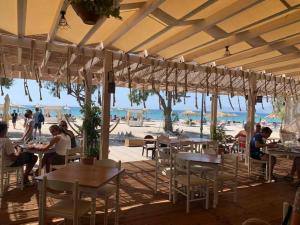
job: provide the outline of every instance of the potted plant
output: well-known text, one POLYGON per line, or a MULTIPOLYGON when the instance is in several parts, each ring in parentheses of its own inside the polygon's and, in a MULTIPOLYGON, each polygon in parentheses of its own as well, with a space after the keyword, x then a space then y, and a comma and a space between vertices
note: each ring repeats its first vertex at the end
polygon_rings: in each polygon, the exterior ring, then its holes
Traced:
POLYGON ((95 105, 89 106, 85 105, 82 111, 83 114, 84 112, 85 117, 83 121, 82 128, 84 135, 84 152, 83 163, 86 164, 92 164, 94 160, 94 158, 98 158, 100 150, 100 138, 99 129, 101 126, 101 111, 99 107, 93 106, 95 105))
POLYGON ((109 18, 110 16, 121 19, 120 14, 120 8, 118 5, 119 0, 69 0, 70 3, 76 13, 82 20, 85 24, 91 25, 95 25, 98 20, 103 17, 105 17, 109 18))

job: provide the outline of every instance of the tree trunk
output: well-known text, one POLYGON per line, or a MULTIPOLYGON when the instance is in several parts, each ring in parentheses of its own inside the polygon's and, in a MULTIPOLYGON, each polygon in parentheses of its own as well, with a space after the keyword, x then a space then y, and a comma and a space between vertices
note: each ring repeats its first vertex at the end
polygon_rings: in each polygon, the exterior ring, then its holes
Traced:
POLYGON ((154 92, 158 95, 160 104, 163 109, 164 113, 164 130, 165 132, 170 131, 168 132, 173 132, 172 119, 171 120, 172 106, 172 92, 168 92, 168 96, 166 101, 159 92, 160 91, 156 91, 154 92), (166 103, 167 100, 167 105, 166 103))
POLYGON ((168 131, 173 132, 173 129, 171 115, 172 109, 168 107, 165 109, 164 107, 164 131, 168 131))

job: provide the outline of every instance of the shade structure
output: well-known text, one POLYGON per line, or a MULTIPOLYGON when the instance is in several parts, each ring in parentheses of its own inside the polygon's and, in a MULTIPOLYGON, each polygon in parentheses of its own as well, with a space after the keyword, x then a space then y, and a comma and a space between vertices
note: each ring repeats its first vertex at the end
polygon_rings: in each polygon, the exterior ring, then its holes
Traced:
POLYGON ((10 118, 9 107, 10 109, 10 98, 8 94, 6 94, 4 99, 3 114, 3 122, 4 120, 7 124, 9 122, 10 118))
MULTIPOLYGON (((234 117, 239 116, 237 114, 224 112, 220 111, 217 112, 217 117, 234 117)), ((211 113, 206 113, 205 116, 210 117, 211 115, 211 113)))
POLYGON ((2 55, 4 55, 7 74, 13 78, 35 79, 34 67, 39 72, 42 80, 82 82, 84 75, 80 74, 85 70, 93 79, 94 84, 100 84, 103 71, 103 48, 115 50, 113 57, 113 63, 116 85, 126 87, 131 83, 133 88, 157 89, 162 90, 177 87, 179 92, 189 91, 208 92, 217 87, 219 93, 241 95, 246 95, 249 88, 249 76, 257 76, 257 94, 262 95, 294 95, 299 89, 298 81, 290 78, 299 76, 299 51, 300 37, 297 31, 300 21, 299 0, 277 1, 268 0, 264 1, 254 0, 237 1, 189 1, 182 5, 182 0, 124 0, 120 2, 122 20, 113 18, 101 19, 94 25, 84 24, 69 4, 69 0, 29 0, 25 1, 15 0, 10 1, 0 0, 0 29, 2 34, 7 36, 1 36, 2 55), (63 29, 59 26, 61 11, 65 11, 69 28, 63 29), (229 54, 224 55, 226 46, 229 46, 229 54), (147 58, 142 53, 145 49, 147 58))

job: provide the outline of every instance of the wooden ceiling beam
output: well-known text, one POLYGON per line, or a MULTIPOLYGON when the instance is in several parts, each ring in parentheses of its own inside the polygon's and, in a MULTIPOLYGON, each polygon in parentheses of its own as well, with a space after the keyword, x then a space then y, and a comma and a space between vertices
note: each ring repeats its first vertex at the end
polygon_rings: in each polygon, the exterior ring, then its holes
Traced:
POLYGON ((274 50, 278 50, 286 47, 300 43, 300 35, 298 34, 289 38, 277 41, 272 42, 267 45, 247 50, 225 57, 215 60, 216 64, 219 65, 225 65, 242 60, 248 58, 256 56, 260 54, 262 54, 270 52, 274 50))
POLYGON ((284 71, 292 69, 296 69, 300 68, 300 63, 293 63, 295 64, 291 64, 283 66, 277 67, 270 69, 266 70, 267 73, 277 73, 283 71, 284 71))
POLYGON ((156 8, 151 14, 151 16, 155 17, 157 19, 167 25, 170 25, 176 22, 177 21, 176 18, 173 17, 162 10, 158 8, 156 8))
POLYGON ((122 36, 125 34, 146 17, 150 14, 162 4, 165 0, 150 0, 148 1, 147 1, 145 5, 144 5, 136 12, 126 20, 122 23, 122 26, 120 26, 107 37, 104 41, 104 46, 110 46, 122 36))
MULTIPOLYGON (((53 41, 59 28, 59 22, 61 18, 61 11, 66 11, 69 4, 69 1, 67 0, 60 0, 60 2, 56 11, 56 13, 53 21, 49 32, 47 38, 47 42, 49 43, 53 41)), ((43 69, 47 64, 51 55, 51 53, 47 48, 45 55, 45 56, 40 66, 41 69, 43 69)))
POLYGON ((227 46, 231 46, 240 42, 246 41, 266 33, 297 22, 300 20, 300 14, 297 10, 294 12, 289 14, 257 26, 233 35, 216 42, 216 43, 211 44, 187 54, 183 56, 187 60, 193 60, 199 57, 221 49, 224 49, 226 45, 227 46))
POLYGON ((219 23, 240 12, 257 4, 261 2, 260 0, 245 0, 242 5, 240 2, 235 2, 228 6, 222 9, 216 13, 210 16, 196 24, 181 31, 164 40, 159 43, 157 43, 152 47, 148 49, 148 50, 150 54, 154 54, 159 52, 195 34, 199 32, 204 31, 219 23))
MULTIPOLYGON (((292 10, 297 10, 300 5, 300 4, 297 4, 292 7, 279 12, 272 15, 259 20, 253 23, 251 23, 244 27, 238 29, 233 32, 229 33, 222 38, 224 38, 228 37, 232 35, 240 32, 250 28, 269 21, 279 17, 291 11, 292 10)), ((169 58, 173 58, 175 57, 184 55, 191 52, 191 51, 196 50, 200 48, 204 47, 210 44, 212 44, 217 40, 213 40, 208 42, 185 50, 177 53, 171 57, 169 58)), ((211 60, 214 61, 216 60, 211 60)))
MULTIPOLYGON (((17 3, 17 14, 18 32, 18 36, 19 38, 23 38, 25 35, 26 20, 27 6, 27 0, 18 0, 17 3)), ((22 49, 20 48, 18 48, 18 64, 21 64, 22 62, 22 49)))
MULTIPOLYGON (((207 1, 203 4, 193 10, 178 20, 168 26, 160 31, 156 33, 144 41, 137 45, 129 51, 132 52, 134 52, 135 51, 141 47, 149 43, 157 38, 170 30, 175 26, 177 26, 185 22, 185 20, 196 14, 205 9, 217 1, 215 0, 209 0, 211 1, 207 1)), ((196 22, 198 23, 199 21, 198 19, 196 22)), ((193 22, 195 23, 195 21, 193 22)))
POLYGON ((299 51, 297 52, 296 52, 288 54, 278 56, 263 60, 255 62, 242 65, 241 65, 243 69, 254 69, 260 67, 266 66, 269 65, 286 61, 295 59, 300 57, 300 51, 299 51))

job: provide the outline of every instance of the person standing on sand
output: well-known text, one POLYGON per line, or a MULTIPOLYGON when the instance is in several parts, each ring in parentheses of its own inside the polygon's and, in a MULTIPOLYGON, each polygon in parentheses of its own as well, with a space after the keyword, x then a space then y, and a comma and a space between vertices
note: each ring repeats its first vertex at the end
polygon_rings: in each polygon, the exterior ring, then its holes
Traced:
POLYGON ((34 124, 33 125, 34 121, 32 119, 32 112, 31 110, 27 110, 25 114, 25 122, 24 127, 25 125, 25 130, 23 135, 21 139, 22 140, 26 142, 31 141, 32 139, 33 128, 34 124))
POLYGON ((36 134, 38 128, 39 131, 39 137, 41 137, 41 127, 43 122, 44 124, 44 117, 42 113, 38 107, 36 107, 35 110, 35 112, 33 116, 34 126, 34 133, 33 138, 36 139, 36 134))
POLYGON ((16 122, 18 117, 18 113, 17 115, 16 110, 13 110, 13 113, 11 114, 12 120, 13 128, 16 129, 16 122))

